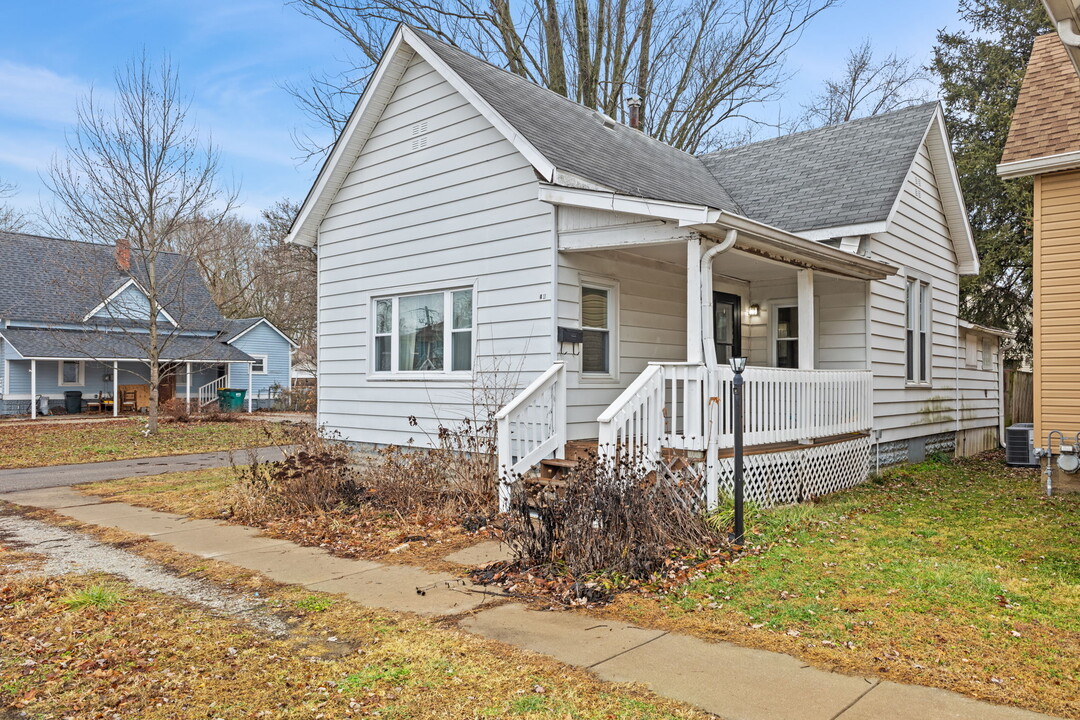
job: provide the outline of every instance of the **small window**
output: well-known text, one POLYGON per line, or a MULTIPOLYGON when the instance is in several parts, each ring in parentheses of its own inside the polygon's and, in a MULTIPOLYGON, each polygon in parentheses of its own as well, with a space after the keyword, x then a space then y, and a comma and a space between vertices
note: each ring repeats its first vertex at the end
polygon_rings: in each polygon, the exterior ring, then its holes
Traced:
POLYGON ((469 372, 472 368, 474 323, 473 290, 464 289, 378 299, 374 300, 373 365, 375 372, 426 373, 469 372))
POLYGON ((267 374, 268 356, 265 355, 249 354, 254 361, 251 367, 251 372, 254 374, 267 374))
POLYGON ((611 290, 604 288, 583 286, 581 293, 581 322, 583 334, 582 357, 582 372, 593 374, 611 374, 611 290))
POLYGON ((909 383, 930 383, 931 338, 930 334, 932 301, 929 283, 910 278, 906 282, 906 331, 905 335, 906 371, 906 378, 909 383))
POLYGON ((799 351, 798 346, 799 331, 798 320, 798 308, 794 306, 776 307, 776 335, 775 340, 776 366, 782 368, 798 368, 799 351))
POLYGON ((978 366, 978 360, 979 346, 977 338, 973 333, 967 333, 965 341, 965 356, 966 366, 970 368, 974 368, 978 366))
POLYGON ((981 354, 981 368, 984 370, 993 370, 993 361, 991 343, 990 339, 985 339, 982 341, 981 354))
POLYGON ((84 385, 84 365, 83 361, 60 361, 59 374, 58 382, 59 386, 80 386, 84 385))

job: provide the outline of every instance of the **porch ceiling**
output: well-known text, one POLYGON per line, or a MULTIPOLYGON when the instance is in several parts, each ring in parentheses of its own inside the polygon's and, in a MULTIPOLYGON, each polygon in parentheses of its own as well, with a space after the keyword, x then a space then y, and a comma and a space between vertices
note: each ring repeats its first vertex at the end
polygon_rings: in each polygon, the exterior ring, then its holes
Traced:
MULTIPOLYGON (((713 266, 714 274, 751 282, 784 279, 795 279, 798 268, 797 266, 766 260, 741 250, 733 249, 716 257, 713 266)), ((686 261, 686 251, 684 243, 671 243, 663 245, 653 245, 636 247, 632 250, 622 251, 624 255, 629 255, 685 267, 686 261)))

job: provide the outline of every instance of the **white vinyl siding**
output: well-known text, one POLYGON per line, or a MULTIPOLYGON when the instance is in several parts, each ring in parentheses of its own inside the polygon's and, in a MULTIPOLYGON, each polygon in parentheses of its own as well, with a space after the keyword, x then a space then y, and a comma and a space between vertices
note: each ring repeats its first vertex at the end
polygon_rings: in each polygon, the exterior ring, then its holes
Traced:
POLYGON ((871 306, 870 341, 874 387, 875 426, 884 442, 972 428, 989 428, 998 425, 996 384, 989 374, 975 386, 964 383, 967 360, 957 328, 958 298, 958 265, 926 145, 920 148, 905 183, 889 232, 873 236, 869 246, 872 256, 903 268, 903 273, 871 284, 871 306), (907 379, 907 277, 926 283, 927 308, 918 321, 925 322, 927 342, 925 383, 911 385, 907 379), (958 378, 961 398, 957 400, 958 378))
POLYGON ((553 209, 537 200, 538 184, 533 167, 469 104, 423 60, 415 56, 404 72, 383 113, 322 222, 319 240, 319 421, 354 442, 427 444, 439 427, 478 412, 476 392, 504 401, 552 364, 553 209), (475 332, 457 333, 476 346, 472 377, 436 380, 373 378, 373 298, 440 291, 472 286, 475 332), (416 138, 426 138, 425 146, 412 148, 416 138), (410 426, 410 416, 416 416, 418 427, 410 426), (477 391, 479 384, 496 386, 477 391))

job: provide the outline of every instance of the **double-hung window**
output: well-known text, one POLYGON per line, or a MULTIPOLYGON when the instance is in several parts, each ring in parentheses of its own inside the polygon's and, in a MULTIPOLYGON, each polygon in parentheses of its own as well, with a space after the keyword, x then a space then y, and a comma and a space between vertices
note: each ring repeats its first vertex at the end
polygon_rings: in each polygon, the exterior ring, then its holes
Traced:
POLYGON ((84 385, 84 370, 85 366, 83 361, 73 361, 65 360, 59 362, 59 369, 58 386, 80 386, 84 385))
POLYGON ((799 353, 798 338, 799 340, 798 310, 797 306, 778 306, 774 309, 776 314, 775 327, 775 341, 776 367, 785 368, 798 368, 799 353))
POLYGON ((929 283, 910 277, 906 282, 906 378, 909 383, 929 384, 930 380, 931 345, 930 326, 932 306, 931 293, 929 283))
POLYGON ((612 288, 586 285, 582 284, 581 292, 582 361, 581 366, 582 373, 594 375, 611 375, 613 363, 612 358, 613 344, 612 340, 613 316, 613 293, 612 288))
POLYGON ((375 373, 458 373, 471 371, 473 364, 473 336, 474 318, 472 289, 457 289, 374 299, 373 365, 375 373))

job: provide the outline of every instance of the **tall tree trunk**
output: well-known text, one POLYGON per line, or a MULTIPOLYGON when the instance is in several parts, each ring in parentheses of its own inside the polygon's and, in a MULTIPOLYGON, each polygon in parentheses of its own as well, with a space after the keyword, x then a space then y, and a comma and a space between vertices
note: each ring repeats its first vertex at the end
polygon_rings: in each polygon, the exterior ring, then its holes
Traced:
POLYGON ((592 90, 590 81, 591 69, 589 15, 588 0, 574 0, 575 18, 576 55, 578 68, 577 81, 577 98, 578 102, 589 107, 595 107, 595 96, 590 94, 592 90))
POLYGON ((568 96, 568 92, 561 24, 555 0, 546 0, 544 12, 544 34, 548 68, 548 86, 551 90, 564 96, 568 96))
POLYGON ((642 11, 641 28, 641 44, 639 52, 639 60, 637 72, 636 89, 641 102, 639 110, 639 124, 641 130, 645 132, 648 103, 648 96, 649 77, 651 70, 650 64, 651 40, 655 10, 653 0, 645 0, 642 11))

